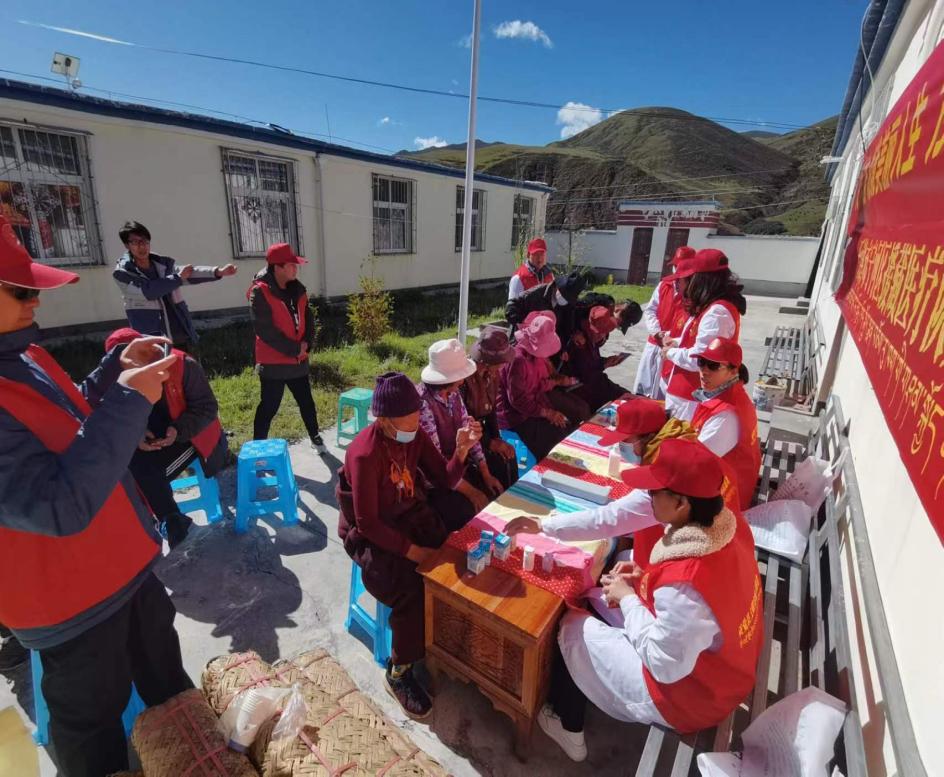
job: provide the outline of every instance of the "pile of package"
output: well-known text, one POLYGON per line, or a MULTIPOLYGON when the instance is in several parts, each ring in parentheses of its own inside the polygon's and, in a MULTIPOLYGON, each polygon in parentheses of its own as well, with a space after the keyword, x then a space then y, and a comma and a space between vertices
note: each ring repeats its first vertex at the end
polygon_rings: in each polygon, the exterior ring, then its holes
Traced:
POLYGON ((138 717, 131 739, 140 759, 144 777, 176 777, 186 774, 208 777, 306 777, 344 773, 348 777, 383 774, 389 777, 446 777, 442 767, 420 750, 363 695, 340 665, 324 650, 316 650, 270 665, 253 652, 222 656, 209 662, 202 676, 202 689, 182 693, 163 705, 149 709, 138 717))

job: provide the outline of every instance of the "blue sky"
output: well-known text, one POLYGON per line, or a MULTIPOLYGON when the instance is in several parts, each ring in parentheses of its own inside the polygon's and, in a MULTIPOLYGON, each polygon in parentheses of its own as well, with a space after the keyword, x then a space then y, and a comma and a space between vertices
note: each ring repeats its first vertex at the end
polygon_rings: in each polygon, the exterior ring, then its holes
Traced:
MULTIPOLYGON (((46 76, 54 50, 81 58, 80 78, 86 86, 229 112, 321 136, 331 133, 335 140, 393 152, 437 140, 453 143, 466 139, 467 103, 461 99, 421 95, 233 64, 162 54, 18 24, 18 19, 75 29, 142 44, 262 61, 439 90, 467 92, 470 52, 461 41, 471 30, 472 0, 348 0, 333 3, 297 0, 135 3, 124 0, 5 0, 0 15, 4 30, 0 68, 46 76)), ((613 109, 659 105, 678 107, 701 115, 805 125, 839 112, 852 61, 865 0, 685 0, 598 2, 483 0, 480 94, 564 105, 576 103, 599 111, 540 109, 480 103, 477 136, 483 139, 541 145, 575 132, 613 109)), ((736 130, 755 128, 731 123, 736 130)))

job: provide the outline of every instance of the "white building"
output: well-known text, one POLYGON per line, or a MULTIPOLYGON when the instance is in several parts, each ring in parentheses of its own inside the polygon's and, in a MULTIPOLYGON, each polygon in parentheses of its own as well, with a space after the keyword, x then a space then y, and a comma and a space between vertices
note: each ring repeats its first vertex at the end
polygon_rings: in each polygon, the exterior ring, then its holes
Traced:
POLYGON ((579 264, 591 267, 599 277, 613 276, 615 281, 639 284, 654 283, 667 271, 666 262, 680 246, 687 245, 696 249, 715 248, 724 251, 748 292, 789 297, 802 296, 809 280, 820 240, 816 237, 766 236, 718 236, 717 231, 720 218, 719 203, 713 200, 686 202, 659 202, 624 200, 617 205, 617 230, 585 230, 577 232, 548 232, 549 261, 560 262, 571 256, 579 264))
MULTIPOLYGON (((245 311, 245 291, 271 243, 288 242, 311 261, 299 276, 312 295, 332 297, 356 292, 360 274, 374 270, 390 289, 456 284, 460 274, 463 170, 367 152, 297 136, 287 131, 102 99, 20 82, 0 80, 0 210, 9 218, 33 255, 46 263, 74 268, 83 279, 57 294, 54 305, 41 306, 38 317, 44 329, 123 320, 121 299, 110 272, 124 250, 117 232, 127 219, 143 222, 153 234, 153 250, 184 263, 221 265, 236 261, 238 276, 188 290, 187 300, 193 312, 245 311)), ((507 277, 515 270, 514 249, 520 235, 542 231, 550 186, 477 174, 473 218, 472 281, 507 277)))

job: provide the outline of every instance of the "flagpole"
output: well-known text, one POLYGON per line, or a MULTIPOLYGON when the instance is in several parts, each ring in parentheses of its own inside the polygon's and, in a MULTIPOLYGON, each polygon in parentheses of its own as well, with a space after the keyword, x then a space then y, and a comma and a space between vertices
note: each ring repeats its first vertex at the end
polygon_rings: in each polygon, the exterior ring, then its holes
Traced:
POLYGON ((481 0, 474 0, 474 16, 471 43, 471 68, 469 98, 468 129, 466 154, 461 261, 459 309, 458 322, 458 340, 465 346, 468 321, 468 303, 470 272, 472 221, 472 209, 474 177, 476 123, 476 109, 481 7, 481 0))

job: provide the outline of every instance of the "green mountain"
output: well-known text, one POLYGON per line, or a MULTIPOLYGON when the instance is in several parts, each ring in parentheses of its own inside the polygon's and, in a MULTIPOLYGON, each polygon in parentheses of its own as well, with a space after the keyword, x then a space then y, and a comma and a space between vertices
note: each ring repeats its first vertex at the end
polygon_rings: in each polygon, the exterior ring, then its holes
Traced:
MULTIPOLYGON (((836 118, 787 134, 756 137, 728 129, 708 119, 672 108, 652 107, 623 111, 572 137, 540 147, 497 143, 476 145, 476 170, 523 180, 542 181, 556 188, 548 204, 548 228, 615 227, 615 202, 621 199, 675 200, 716 199, 721 202, 724 228, 732 232, 806 234, 818 234, 829 195, 818 160, 829 151, 836 124, 836 118)), ((459 145, 402 154, 464 168, 465 145, 459 145)))

